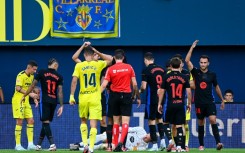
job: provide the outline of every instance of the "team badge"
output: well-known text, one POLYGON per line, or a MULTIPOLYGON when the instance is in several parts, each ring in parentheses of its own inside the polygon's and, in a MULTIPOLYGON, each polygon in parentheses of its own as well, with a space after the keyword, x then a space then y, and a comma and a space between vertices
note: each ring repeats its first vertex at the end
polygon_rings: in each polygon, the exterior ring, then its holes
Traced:
POLYGON ((90 10, 93 8, 88 6, 89 5, 84 6, 86 5, 81 5, 83 6, 78 6, 80 7, 76 8, 78 13, 77 14, 75 21, 76 21, 77 25, 83 29, 83 30, 87 30, 85 29, 91 24, 92 18, 90 12, 90 10))

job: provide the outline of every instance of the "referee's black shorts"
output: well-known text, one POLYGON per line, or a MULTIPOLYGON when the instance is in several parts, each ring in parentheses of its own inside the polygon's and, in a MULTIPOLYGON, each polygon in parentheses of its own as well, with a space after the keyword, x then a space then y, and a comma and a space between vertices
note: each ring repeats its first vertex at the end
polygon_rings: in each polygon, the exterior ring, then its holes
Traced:
POLYGON ((132 108, 132 97, 131 93, 117 92, 110 92, 110 101, 112 113, 113 116, 131 116, 132 108))

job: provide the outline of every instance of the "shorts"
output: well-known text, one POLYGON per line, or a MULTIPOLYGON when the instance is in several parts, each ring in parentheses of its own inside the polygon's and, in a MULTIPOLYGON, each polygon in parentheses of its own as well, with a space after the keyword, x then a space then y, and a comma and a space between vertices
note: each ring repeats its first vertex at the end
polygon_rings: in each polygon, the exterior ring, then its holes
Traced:
POLYGON ((185 106, 183 105, 178 105, 174 104, 176 105, 171 105, 167 106, 166 110, 164 112, 164 122, 165 122, 176 125, 180 125, 185 124, 186 115, 185 106))
POLYGON ((114 116, 131 116, 132 106, 132 98, 131 93, 115 92, 111 92, 110 94, 110 98, 112 114, 114 116))
POLYGON ((216 107, 215 103, 212 103, 208 104, 203 104, 195 105, 196 115, 198 119, 204 119, 206 117, 210 117, 208 116, 215 115, 216 117, 217 113, 216 107))
POLYGON ((50 121, 50 123, 53 119, 55 111, 57 104, 54 104, 46 102, 43 102, 39 104, 39 108, 40 118, 41 121, 50 121))
POLYGON ((18 119, 24 119, 33 118, 33 114, 31 106, 29 102, 29 98, 27 96, 24 103, 23 101, 22 103, 21 103, 19 98, 13 98, 12 101, 12 106, 13 118, 18 119))
POLYGON ((102 120, 102 110, 101 101, 84 101, 80 99, 79 100, 79 117, 82 118, 86 118, 98 120, 102 120))
POLYGON ((158 111, 158 105, 157 103, 155 104, 146 104, 145 107, 145 117, 143 118, 147 119, 152 120, 158 119, 162 119, 163 115, 164 114, 160 114, 158 111))

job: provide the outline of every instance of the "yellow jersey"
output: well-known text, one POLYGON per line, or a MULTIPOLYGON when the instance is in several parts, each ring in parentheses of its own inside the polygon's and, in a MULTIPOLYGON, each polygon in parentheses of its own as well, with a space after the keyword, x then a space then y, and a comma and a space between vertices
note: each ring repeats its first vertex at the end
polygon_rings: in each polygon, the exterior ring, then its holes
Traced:
POLYGON ((95 101, 96 102, 100 102, 101 98, 100 82, 100 78, 101 72, 107 65, 106 61, 99 60, 97 61, 85 61, 76 64, 75 69, 72 76, 75 77, 79 78, 80 82, 79 101, 91 102, 95 101))

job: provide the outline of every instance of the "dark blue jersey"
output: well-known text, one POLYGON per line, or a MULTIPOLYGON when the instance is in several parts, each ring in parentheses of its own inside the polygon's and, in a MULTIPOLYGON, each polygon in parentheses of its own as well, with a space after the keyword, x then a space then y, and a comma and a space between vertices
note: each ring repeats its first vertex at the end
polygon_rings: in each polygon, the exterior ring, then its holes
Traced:
POLYGON ((46 103, 51 103, 56 104, 57 102, 57 88, 60 84, 62 87, 63 83, 63 78, 56 70, 48 68, 48 69, 43 70, 45 69, 39 71, 35 77, 35 80, 39 81, 41 85, 41 95, 40 95, 42 99, 41 100, 46 103))
POLYGON ((207 104, 212 103, 214 102, 213 87, 214 86, 215 88, 218 84, 217 80, 216 75, 215 73, 208 70, 207 72, 203 73, 200 69, 194 68, 191 71, 192 74, 194 79, 195 84, 195 88, 194 99, 195 104, 207 104))

